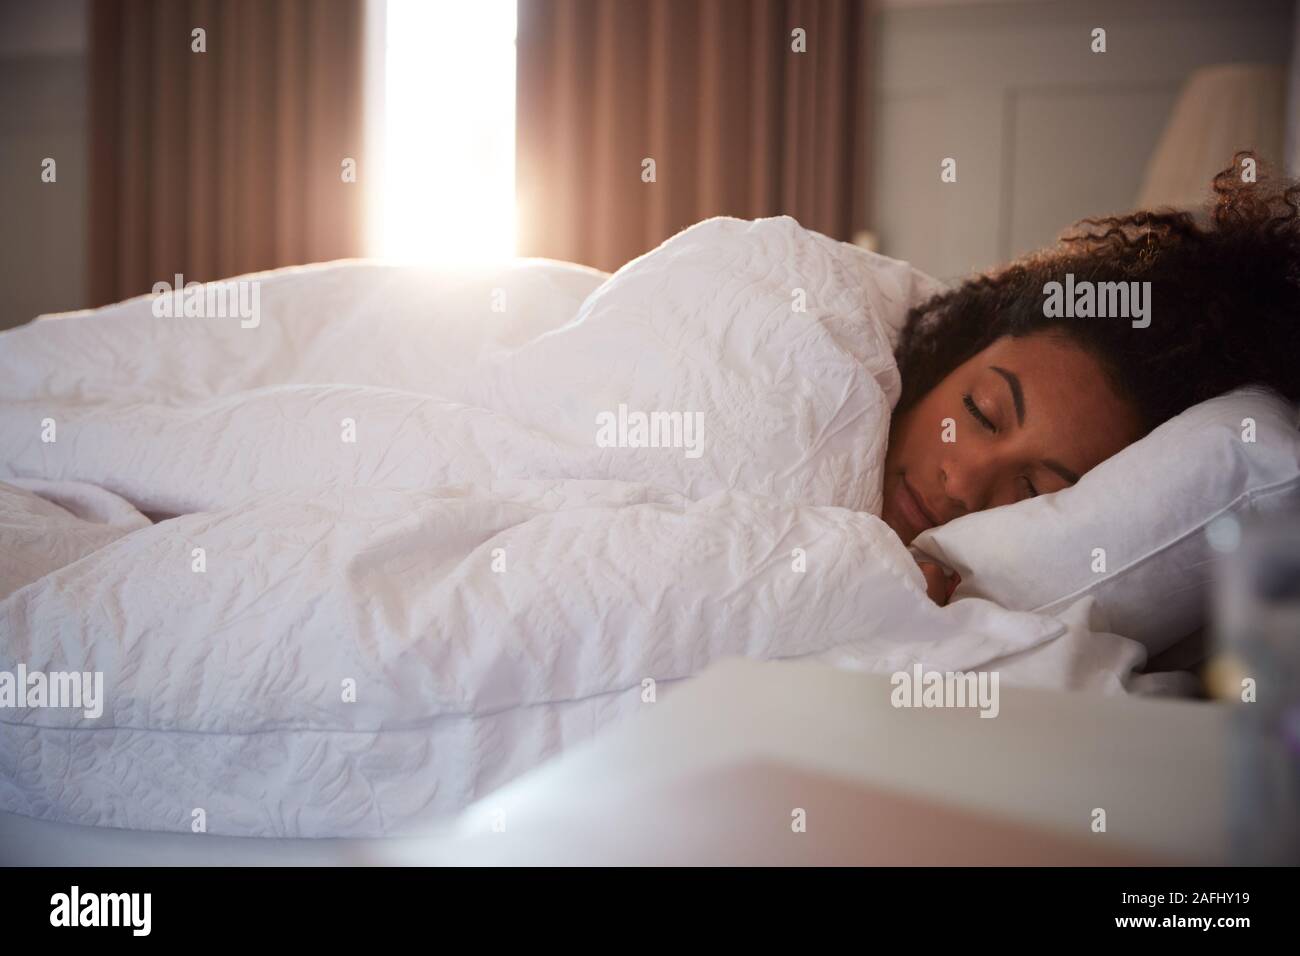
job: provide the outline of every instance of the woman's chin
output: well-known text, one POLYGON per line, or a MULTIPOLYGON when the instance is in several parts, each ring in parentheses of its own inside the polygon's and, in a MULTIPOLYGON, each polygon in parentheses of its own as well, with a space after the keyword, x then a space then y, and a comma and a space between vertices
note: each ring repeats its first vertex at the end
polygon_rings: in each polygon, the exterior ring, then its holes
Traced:
POLYGON ((900 539, 905 546, 909 546, 916 535, 916 531, 912 528, 898 515, 891 513, 892 509, 886 507, 882 509, 881 519, 900 539))

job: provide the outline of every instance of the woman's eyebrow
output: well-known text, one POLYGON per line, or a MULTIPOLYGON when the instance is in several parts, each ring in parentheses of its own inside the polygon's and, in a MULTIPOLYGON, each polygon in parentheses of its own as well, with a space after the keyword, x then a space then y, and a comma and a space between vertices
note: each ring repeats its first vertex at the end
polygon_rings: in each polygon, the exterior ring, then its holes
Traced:
POLYGON ((1006 381, 1010 389, 1019 425, 1024 425, 1025 411, 1023 391, 1018 376, 1014 373, 997 366, 990 366, 990 369, 1002 376, 1006 381))

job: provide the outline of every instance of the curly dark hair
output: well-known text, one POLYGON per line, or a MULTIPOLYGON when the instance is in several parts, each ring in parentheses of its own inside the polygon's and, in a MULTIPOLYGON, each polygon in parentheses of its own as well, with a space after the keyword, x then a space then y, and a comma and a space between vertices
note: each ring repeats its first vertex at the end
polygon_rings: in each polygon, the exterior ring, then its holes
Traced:
POLYGON ((1097 358, 1115 392, 1133 406, 1143 422, 1144 433, 1196 403, 1247 384, 1270 388, 1293 402, 1300 401, 1300 184, 1289 184, 1261 170, 1257 182, 1244 182, 1238 172, 1251 153, 1246 150, 1213 179, 1214 199, 1201 223, 1191 213, 1162 209, 1079 221, 1053 247, 1026 256, 1004 267, 970 278, 913 309, 905 322, 897 352, 903 388, 897 411, 906 411, 955 368, 1002 336, 1022 336, 1047 330, 1064 335, 1097 358), (1064 281, 1067 273, 1092 282, 1150 281, 1151 322, 1143 329, 1117 318, 1051 318, 1044 316, 1045 284, 1064 281))

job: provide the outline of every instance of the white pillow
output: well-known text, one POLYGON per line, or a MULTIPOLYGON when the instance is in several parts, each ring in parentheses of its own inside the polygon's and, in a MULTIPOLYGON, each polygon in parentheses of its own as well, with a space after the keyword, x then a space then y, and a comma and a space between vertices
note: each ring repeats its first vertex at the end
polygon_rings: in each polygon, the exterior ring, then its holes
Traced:
POLYGON ((1084 475, 1074 487, 1007 506, 968 515, 918 535, 911 547, 959 572, 962 579, 952 598, 985 597, 1011 609, 1056 613, 1083 596, 1093 595, 1112 632, 1141 641, 1154 656, 1202 625, 1215 555, 1202 532, 1221 515, 1268 511, 1300 500, 1300 438, 1295 407, 1280 397, 1260 389, 1242 389, 1192 407, 1084 475))

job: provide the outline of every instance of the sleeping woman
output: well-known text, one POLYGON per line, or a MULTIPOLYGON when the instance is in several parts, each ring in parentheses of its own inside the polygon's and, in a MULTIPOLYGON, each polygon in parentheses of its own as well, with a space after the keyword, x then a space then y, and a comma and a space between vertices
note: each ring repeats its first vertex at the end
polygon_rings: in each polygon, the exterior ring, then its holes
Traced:
MULTIPOLYGON (((1213 181, 1215 199, 1207 217, 1172 211, 1141 211, 1122 216, 1083 220, 1053 249, 1034 253, 932 298, 909 314, 897 349, 903 392, 891 420, 884 480, 883 518, 907 545, 925 530, 963 515, 1069 487, 1091 468, 1194 404, 1247 384, 1269 387, 1295 403, 1300 393, 1300 186, 1240 181, 1241 155, 1213 181), (1045 315, 1051 283, 1145 282, 1148 317, 1136 323, 1119 318, 1058 318, 1045 315), (941 441, 941 422, 952 418, 963 439, 941 441)), ((956 586, 936 565, 922 562, 930 596, 942 605, 956 586)))

